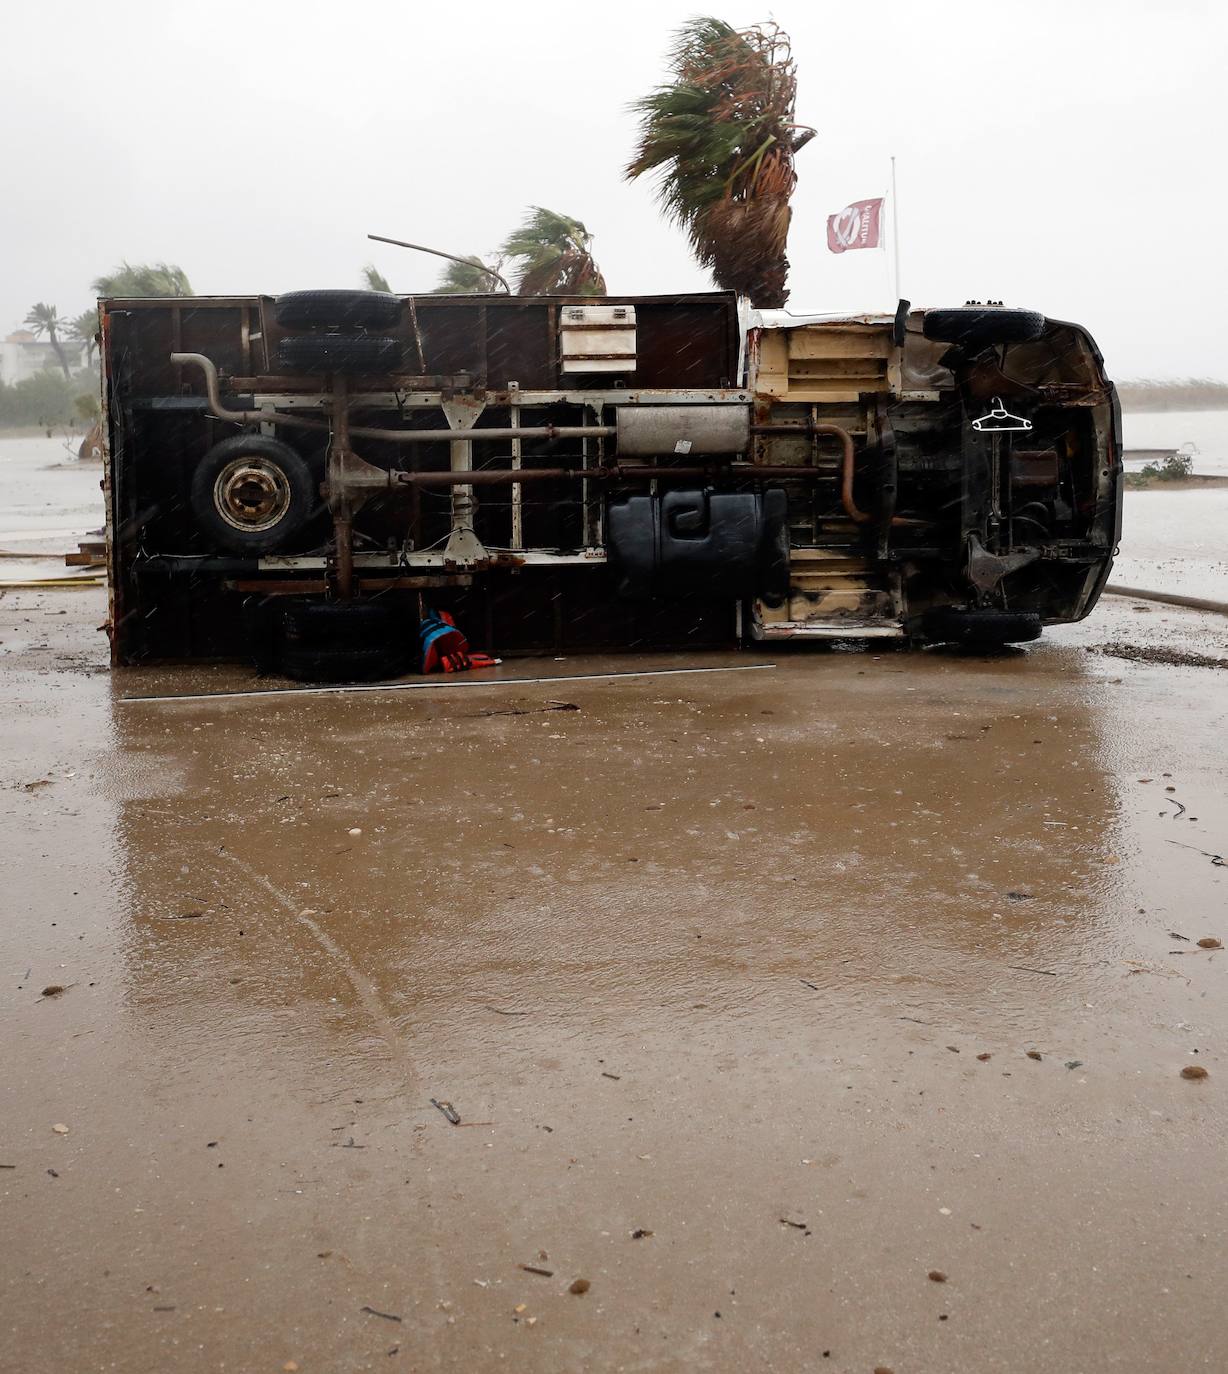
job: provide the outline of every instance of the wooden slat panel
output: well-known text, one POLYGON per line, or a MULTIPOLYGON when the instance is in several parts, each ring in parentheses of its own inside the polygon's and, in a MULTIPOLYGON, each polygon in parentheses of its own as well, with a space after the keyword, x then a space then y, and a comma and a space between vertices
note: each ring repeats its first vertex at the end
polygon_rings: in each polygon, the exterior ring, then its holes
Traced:
POLYGON ((795 358, 820 358, 863 357, 886 358, 892 349, 890 334, 885 330, 866 328, 854 329, 826 327, 816 327, 809 329, 797 329, 788 331, 790 357, 795 358))
POLYGON ((826 377, 881 377, 886 375, 886 360, 861 357, 845 357, 825 359, 790 359, 789 378, 826 377))

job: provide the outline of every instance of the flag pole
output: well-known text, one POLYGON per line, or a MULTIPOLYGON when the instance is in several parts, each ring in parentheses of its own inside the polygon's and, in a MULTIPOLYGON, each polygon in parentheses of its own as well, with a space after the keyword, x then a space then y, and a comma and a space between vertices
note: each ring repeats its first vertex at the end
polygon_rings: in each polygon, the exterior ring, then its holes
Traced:
POLYGON ((891 155, 891 180, 893 247, 895 287, 895 294, 897 301, 901 299, 900 292, 899 239, 898 230, 899 226, 898 203, 898 198, 896 186, 896 157, 891 155))

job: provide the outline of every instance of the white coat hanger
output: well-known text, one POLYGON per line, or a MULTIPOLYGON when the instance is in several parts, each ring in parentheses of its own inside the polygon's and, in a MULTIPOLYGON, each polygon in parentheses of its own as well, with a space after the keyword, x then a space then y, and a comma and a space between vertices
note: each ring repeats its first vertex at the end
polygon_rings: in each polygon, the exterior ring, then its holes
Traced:
POLYGON ((1025 418, 1014 415, 1006 410, 1000 397, 994 397, 992 409, 985 415, 973 421, 972 429, 981 432, 1030 431, 1033 427, 1032 422, 1025 418))

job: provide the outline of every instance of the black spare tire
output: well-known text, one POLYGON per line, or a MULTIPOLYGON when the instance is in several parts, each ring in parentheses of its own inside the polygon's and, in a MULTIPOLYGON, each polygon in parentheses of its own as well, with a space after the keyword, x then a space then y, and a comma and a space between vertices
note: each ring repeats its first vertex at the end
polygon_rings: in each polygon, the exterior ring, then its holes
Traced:
POLYGON ((375 648, 402 638, 410 639, 414 627, 397 614, 393 606, 384 601, 358 600, 335 602, 319 600, 294 600, 283 606, 283 634, 287 643, 303 648, 343 649, 348 647, 375 648))
POLYGON ((402 298, 389 293, 367 291, 327 289, 287 293, 276 298, 274 312, 277 323, 286 328, 344 328, 387 329, 396 326, 401 316, 402 298))
POLYGON ((1024 342, 1039 337, 1046 327, 1046 317, 1035 311, 976 305, 926 310, 923 322, 923 334, 928 339, 955 344, 975 352, 997 344, 1024 342))
POLYGON ((280 667, 284 675, 298 681, 313 683, 370 681, 390 679, 404 675, 409 669, 408 659, 388 648, 335 650, 316 649, 305 650, 283 645, 280 656, 280 667))
POLYGON ((266 436, 246 433, 223 440, 208 450, 192 474, 190 493, 192 511, 199 528, 213 548, 245 556, 258 556, 281 550, 310 520, 319 505, 316 483, 306 460, 287 444, 266 436))
POLYGON ((401 344, 393 338, 365 335, 315 334, 287 337, 279 344, 279 366, 287 372, 320 374, 333 372, 351 375, 387 375, 401 370, 403 352, 401 344))
POLYGON ((280 641, 280 665, 287 675, 298 680, 313 681, 368 680, 398 676, 409 670, 416 644, 413 620, 388 603, 372 601, 329 602, 321 601, 290 602, 283 608, 280 641))
POLYGON ((1040 616, 1033 612, 1018 612, 995 609, 964 610, 952 607, 940 607, 929 610, 922 619, 925 638, 938 643, 953 643, 972 648, 988 649, 1010 644, 1034 641, 1039 638, 1042 630, 1040 616))

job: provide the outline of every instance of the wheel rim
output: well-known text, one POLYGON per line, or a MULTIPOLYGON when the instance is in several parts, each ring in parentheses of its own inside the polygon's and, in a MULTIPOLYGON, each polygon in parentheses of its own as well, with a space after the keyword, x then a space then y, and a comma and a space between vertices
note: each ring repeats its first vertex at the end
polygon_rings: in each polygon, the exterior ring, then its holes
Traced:
POLYGON ((214 484, 214 504, 221 518, 233 528, 246 532, 260 532, 273 528, 284 518, 290 506, 292 494, 287 475, 278 465, 257 455, 246 455, 227 464, 219 473, 214 484))

